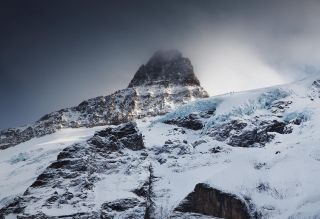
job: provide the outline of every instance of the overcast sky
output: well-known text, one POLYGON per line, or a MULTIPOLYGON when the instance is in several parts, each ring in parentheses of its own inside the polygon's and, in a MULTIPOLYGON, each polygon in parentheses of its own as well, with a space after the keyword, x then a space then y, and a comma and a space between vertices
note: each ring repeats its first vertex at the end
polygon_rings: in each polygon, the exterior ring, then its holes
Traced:
POLYGON ((192 60, 196 73, 204 87, 213 95, 234 91, 245 90, 293 81, 313 72, 317 72, 320 66, 320 2, 308 0, 240 1, 190 0, 102 1, 59 0, 51 1, 42 0, 36 1, 31 0, 25 1, 1 0, 0 8, 0 128, 12 127, 32 122, 46 113, 65 107, 76 105, 83 100, 92 97, 109 94, 114 91, 126 87, 136 70, 158 49, 177 49, 192 60))

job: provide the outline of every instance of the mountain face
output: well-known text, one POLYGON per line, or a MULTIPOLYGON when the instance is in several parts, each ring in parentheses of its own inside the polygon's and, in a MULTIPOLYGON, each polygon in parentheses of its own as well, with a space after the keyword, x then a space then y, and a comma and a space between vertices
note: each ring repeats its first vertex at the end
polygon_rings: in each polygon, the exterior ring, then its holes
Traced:
MULTIPOLYGON (((320 117, 318 112, 320 105, 320 76, 313 76, 291 84, 206 98, 203 89, 195 84, 184 84, 184 79, 166 81, 165 77, 157 76, 160 71, 154 70, 149 78, 143 77, 137 82, 131 82, 128 88, 120 92, 136 91, 137 95, 129 95, 126 101, 118 96, 113 96, 113 108, 106 112, 106 105, 101 104, 101 112, 97 110, 96 101, 80 104, 74 112, 86 112, 71 119, 82 125, 63 127, 40 137, 31 139, 1 151, 0 160, 0 218, 26 218, 30 219, 59 218, 77 218, 127 219, 131 218, 160 219, 210 219, 217 218, 236 219, 259 218, 293 219, 320 218, 320 193, 319 189, 320 179, 320 117), (109 120, 93 116, 107 113, 109 120), (135 96, 132 111, 130 107, 131 96, 135 96), (181 106, 169 107, 167 102, 181 106), (126 102, 125 108, 120 104, 126 102), (121 117, 109 115, 126 115, 121 117)), ((161 57, 157 52, 146 65, 153 66, 182 58, 177 52, 169 51, 167 56, 161 57)), ((53 117, 49 115, 44 120, 53 117)))
POLYGON ((13 146, 31 139, 53 133, 63 128, 91 127, 105 125, 118 124, 147 116, 154 116, 166 113, 176 106, 187 103, 189 101, 195 99, 208 97, 207 93, 201 86, 193 71, 193 68, 189 59, 182 57, 181 53, 177 51, 157 51, 146 65, 142 65, 133 78, 128 88, 116 92, 110 95, 98 97, 84 101, 77 106, 60 110, 46 115, 33 124, 23 127, 4 130, 0 132, 0 149, 4 149, 13 146))

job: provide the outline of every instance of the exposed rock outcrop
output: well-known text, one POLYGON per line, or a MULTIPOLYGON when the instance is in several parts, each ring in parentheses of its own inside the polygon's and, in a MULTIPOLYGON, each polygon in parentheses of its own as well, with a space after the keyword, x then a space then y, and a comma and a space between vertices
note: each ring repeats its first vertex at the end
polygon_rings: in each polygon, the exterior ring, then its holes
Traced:
POLYGON ((126 148, 133 150, 133 151, 140 150, 144 149, 144 145, 143 141, 142 134, 139 134, 135 123, 131 122, 124 125, 119 126, 115 128, 106 128, 106 129, 96 133, 89 141, 92 144, 99 148, 107 148, 112 151, 114 151, 126 148))
POLYGON ((274 139, 275 136, 274 133, 284 134, 288 134, 292 132, 292 128, 284 122, 275 120, 269 121, 256 121, 258 122, 247 121, 248 123, 236 120, 232 120, 232 121, 222 124, 218 126, 214 126, 210 131, 210 136, 211 136, 220 141, 224 141, 228 144, 232 146, 242 147, 263 146, 267 143, 274 139))
POLYGON ((182 212, 190 212, 202 214, 211 216, 216 217, 228 219, 246 219, 253 218, 249 209, 246 203, 238 197, 234 195, 223 192, 217 189, 213 188, 206 184, 201 183, 196 185, 194 191, 187 196, 180 204, 179 206, 175 208, 175 211, 182 212))
POLYGON ((181 118, 181 117, 176 118, 178 119, 167 120, 163 122, 167 124, 172 124, 176 125, 180 127, 182 127, 193 130, 199 130, 203 128, 203 124, 198 115, 194 114, 190 114, 189 116, 181 118))
POLYGON ((164 85, 162 86, 175 85, 200 86, 200 82, 195 76, 191 62, 188 58, 183 57, 179 51, 174 50, 162 51, 162 50, 156 52, 150 59, 146 64, 141 66, 130 83, 129 87, 157 85, 164 85))

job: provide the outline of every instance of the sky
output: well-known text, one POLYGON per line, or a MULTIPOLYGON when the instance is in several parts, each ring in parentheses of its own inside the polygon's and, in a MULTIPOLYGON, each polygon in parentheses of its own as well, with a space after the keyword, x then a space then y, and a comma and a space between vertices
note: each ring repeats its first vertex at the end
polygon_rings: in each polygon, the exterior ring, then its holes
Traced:
POLYGON ((319 22, 320 10, 320 0, 251 0, 234 1, 228 0, 144 0, 91 1, 71 0, 66 1, 30 0, 1 0, 0 8, 0 129, 23 125, 39 119, 44 114, 66 107, 73 106, 88 98, 109 94, 117 90, 127 87, 136 70, 149 59, 157 49, 177 49, 191 59, 195 72, 204 88, 212 95, 270 86, 294 81, 313 73, 317 73, 320 66, 320 26, 319 22))

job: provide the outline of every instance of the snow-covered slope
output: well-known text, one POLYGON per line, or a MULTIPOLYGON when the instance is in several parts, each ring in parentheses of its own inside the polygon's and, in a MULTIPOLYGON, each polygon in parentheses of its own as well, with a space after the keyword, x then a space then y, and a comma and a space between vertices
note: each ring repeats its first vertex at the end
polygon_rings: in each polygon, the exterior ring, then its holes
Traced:
MULTIPOLYGON (((8 218, 24 217, 33 218, 65 217, 70 218, 212 218, 320 218, 320 117, 319 113, 320 101, 320 82, 319 77, 311 77, 292 84, 218 96, 190 102, 164 115, 137 119, 133 122, 103 128, 85 141, 60 147, 61 152, 53 152, 52 146, 47 148, 50 159, 43 159, 38 173, 44 170, 31 185, 31 180, 35 177, 17 171, 22 164, 11 161, 20 159, 19 157, 3 159, 10 168, 6 168, 5 176, 12 175, 11 182, 19 175, 21 186, 16 193, 5 193, 7 197, 20 193, 27 187, 26 191, 7 206, 1 209, 0 213, 8 218), (52 164, 52 156, 57 155, 57 159, 52 164), (41 167, 50 163, 46 169, 41 167)), ((32 145, 32 140, 1 152, 14 156, 24 152, 26 144, 32 145)), ((47 143, 57 133, 43 137, 47 143)), ((31 160, 37 159, 37 151, 31 160)), ((7 180, 3 185, 11 183, 7 180)), ((29 149, 36 151, 37 147, 29 149)), ((31 166, 33 170, 39 167, 31 166)), ((27 161, 22 161, 25 166, 27 161)))
MULTIPOLYGON (((200 182, 204 182, 212 187, 235 195, 249 204, 258 217, 267 218, 320 218, 320 191, 318 187, 320 183, 320 165, 319 160, 320 143, 320 124, 319 109, 320 105, 319 92, 319 82, 318 77, 311 77, 292 84, 216 97, 186 105, 177 110, 162 117, 159 121, 173 120, 179 117, 187 117, 192 113, 199 114, 203 110, 209 110, 214 111, 214 115, 207 118, 198 117, 204 124, 197 138, 206 141, 192 149, 202 151, 195 158, 185 159, 178 158, 175 166, 180 167, 178 172, 185 169, 187 173, 173 175, 163 174, 170 182, 169 188, 177 181, 176 188, 172 189, 171 200, 176 198, 181 190, 181 185, 188 185, 187 181, 194 185, 200 182), (184 180, 179 179, 178 175, 187 176, 184 180)), ((176 199, 171 206, 178 203, 176 199)), ((193 191, 189 187, 189 192, 193 191)))
POLYGON ((61 150, 77 142, 81 142, 85 141, 93 135, 95 131, 105 128, 104 126, 91 128, 67 129, 61 130, 53 134, 41 137, 42 138, 35 138, 29 141, 20 144, 14 147, 1 151, 0 156, 0 209, 8 203, 12 201, 15 197, 23 193, 45 169, 48 165, 54 161, 61 150))

